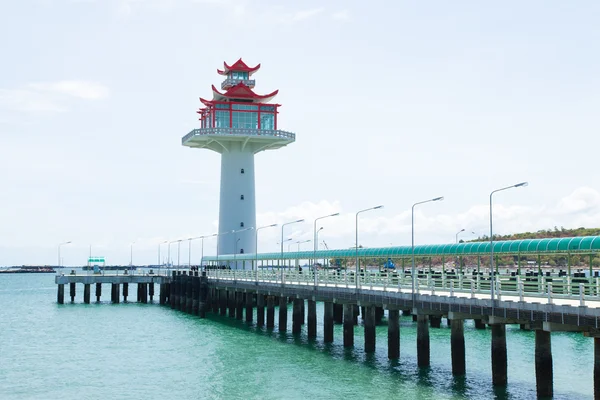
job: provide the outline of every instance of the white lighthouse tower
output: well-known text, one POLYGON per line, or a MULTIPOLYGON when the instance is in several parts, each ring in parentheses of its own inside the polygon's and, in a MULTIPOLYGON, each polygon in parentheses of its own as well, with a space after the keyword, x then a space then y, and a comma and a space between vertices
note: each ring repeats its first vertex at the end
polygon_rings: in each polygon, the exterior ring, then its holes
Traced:
POLYGON ((207 149, 221 153, 221 167, 218 250, 218 254, 255 253, 256 216, 254 155, 262 150, 277 149, 295 141, 295 134, 278 129, 277 115, 279 104, 268 103, 277 95, 278 90, 266 95, 257 95, 253 90, 255 82, 251 77, 260 68, 260 64, 254 67, 249 67, 240 59, 231 66, 224 62, 224 69, 216 71, 226 79, 221 83, 221 93, 212 85, 213 100, 199 99, 204 107, 199 109, 201 128, 193 130, 182 138, 182 145, 193 148, 207 149))

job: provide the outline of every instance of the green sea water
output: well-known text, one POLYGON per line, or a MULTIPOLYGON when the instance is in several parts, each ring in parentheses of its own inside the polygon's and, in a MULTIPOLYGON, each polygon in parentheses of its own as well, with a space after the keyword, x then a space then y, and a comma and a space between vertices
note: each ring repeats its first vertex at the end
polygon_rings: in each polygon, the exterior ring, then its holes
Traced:
MULTIPOLYGON (((508 387, 495 391, 491 384, 490 331, 476 331, 470 321, 465 326, 467 377, 456 379, 451 374, 449 328, 431 329, 431 368, 419 369, 416 364, 416 327, 411 318, 401 317, 401 360, 392 362, 387 359, 387 326, 377 326, 377 352, 371 355, 364 355, 362 325, 355 327, 355 348, 343 349, 341 326, 335 326, 335 343, 326 345, 322 341, 322 304, 318 304, 318 340, 307 340, 305 325, 301 335, 283 334, 227 318, 211 315, 206 320, 153 304, 123 303, 115 305, 109 303, 110 293, 108 284, 103 287, 103 301, 99 304, 82 305, 82 287, 78 286, 76 304, 56 305, 56 287, 53 274, 20 274, 16 275, 0 275, 0 399, 318 399, 518 399, 535 398, 534 335, 513 325, 507 326, 508 370, 508 387)), ((593 391, 593 341, 578 333, 552 333, 555 399, 591 399, 593 391)))

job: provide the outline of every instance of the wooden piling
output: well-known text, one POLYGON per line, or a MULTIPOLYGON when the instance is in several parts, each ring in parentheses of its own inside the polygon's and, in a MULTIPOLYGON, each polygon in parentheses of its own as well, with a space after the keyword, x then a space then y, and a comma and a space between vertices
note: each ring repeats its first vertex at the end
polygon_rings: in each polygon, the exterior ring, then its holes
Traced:
MULTIPOLYGON (((324 302, 324 342, 329 343, 333 342, 334 338, 334 304, 331 302, 324 302)), ((310 314, 309 317, 310 319, 310 314)))
POLYGON ((154 283, 152 282, 151 282, 147 284, 149 293, 149 298, 151 303, 153 302, 153 298, 155 293, 154 283))
POLYGON ((354 304, 343 304, 343 347, 352 347, 354 344, 354 304))
POLYGON ((492 368, 492 380, 494 386, 503 386, 507 384, 507 358, 506 337, 505 324, 495 324, 491 325, 492 331, 491 356, 492 368))
POLYGON ((364 327, 364 349, 366 353, 370 353, 375 352, 376 342, 376 335, 375 331, 376 321, 376 311, 375 306, 366 306, 365 309, 365 315, 363 315, 364 327))
POLYGON ((430 327, 433 328, 441 328, 441 323, 442 317, 440 316, 429 315, 430 327))
POLYGON ((114 294, 113 303, 117 304, 120 303, 120 284, 118 283, 112 283, 112 289, 114 294))
POLYGON ((228 294, 226 290, 224 289, 220 289, 219 292, 219 303, 220 307, 219 314, 224 317, 227 313, 227 308, 228 294))
POLYGON ((551 345, 551 333, 541 330, 535 330, 535 360, 536 382, 537 394, 538 398, 549 397, 550 399, 553 395, 553 365, 551 345))
POLYGON ((227 298, 229 311, 228 309, 228 316, 231 318, 235 318, 236 303, 235 292, 233 291, 229 291, 228 289, 227 293, 228 297, 227 298))
POLYGON ((201 319, 206 317, 206 312, 211 310, 210 304, 211 300, 210 295, 211 291, 208 287, 208 280, 206 276, 206 271, 202 271, 202 276, 198 278, 198 287, 199 285, 198 291, 199 293, 198 298, 199 304, 198 315, 201 319))
POLYGON ((594 337, 594 367, 593 371, 594 379, 594 400, 600 400, 600 337, 594 337))
POLYGON ((400 333, 399 314, 399 310, 391 309, 388 312, 388 359, 398 359, 400 354, 400 333))
POLYGON ((196 316, 199 315, 200 289, 200 281, 199 277, 195 276, 194 276, 190 278, 192 280, 191 299, 191 314, 196 316))
POLYGON ((428 367, 430 364, 430 345, 429 332, 428 315, 417 314, 417 351, 418 367, 428 367))
POLYGON ((476 329, 481 330, 486 329, 486 325, 483 321, 482 319, 474 319, 475 330, 476 329))
POLYGON ((464 331, 464 321, 460 319, 451 319, 451 347, 452 369, 452 374, 456 376, 463 376, 466 372, 465 348, 464 331))
POLYGON ((128 292, 128 283, 126 282, 124 283, 123 284, 123 301, 126 302, 127 302, 128 292))
POLYGON ((377 325, 381 324, 382 320, 384 316, 384 311, 383 307, 376 307, 375 310, 375 324, 377 325))

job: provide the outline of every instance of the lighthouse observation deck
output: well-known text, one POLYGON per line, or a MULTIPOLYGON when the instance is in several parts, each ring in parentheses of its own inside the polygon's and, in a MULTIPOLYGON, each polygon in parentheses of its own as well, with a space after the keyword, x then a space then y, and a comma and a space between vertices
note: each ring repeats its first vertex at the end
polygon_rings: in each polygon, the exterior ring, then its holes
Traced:
POLYGON ((227 144, 233 141, 238 142, 242 141, 242 145, 241 150, 253 148, 255 153, 265 150, 281 148, 295 141, 295 134, 287 131, 270 129, 232 128, 226 127, 204 128, 194 129, 182 138, 182 145, 188 147, 209 149, 221 153, 228 150, 227 144))

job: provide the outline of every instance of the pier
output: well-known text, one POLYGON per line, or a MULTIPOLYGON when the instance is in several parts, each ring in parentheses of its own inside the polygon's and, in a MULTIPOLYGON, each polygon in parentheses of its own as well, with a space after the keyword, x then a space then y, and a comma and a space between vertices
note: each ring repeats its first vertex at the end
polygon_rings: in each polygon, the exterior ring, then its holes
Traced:
MULTIPOLYGON (((324 302, 324 343, 333 342, 334 324, 343 324, 343 343, 345 347, 354 347, 354 328, 360 318, 364 328, 364 352, 375 352, 375 327, 387 310, 388 321, 388 357, 395 360, 401 356, 399 316, 411 315, 417 326, 417 359, 419 367, 430 366, 429 330, 439 328, 444 316, 452 329, 449 339, 452 361, 452 374, 458 376, 468 373, 465 355, 464 320, 473 320, 477 329, 490 329, 491 338, 492 382, 495 386, 507 385, 507 371, 506 324, 519 324, 521 328, 535 331, 535 369, 538 397, 551 397, 553 393, 551 334, 558 331, 579 332, 594 339, 595 350, 594 373, 594 398, 600 398, 600 276, 592 267, 588 276, 580 272, 548 271, 535 274, 531 271, 524 270, 493 274, 478 267, 446 271, 444 266, 420 266, 413 280, 409 270, 379 271, 362 270, 357 276, 352 268, 301 271, 297 268, 275 268, 275 264, 306 259, 310 252, 281 254, 274 253, 205 257, 206 269, 202 272, 181 270, 159 273, 108 275, 78 275, 74 273, 56 277, 59 303, 64 303, 64 285, 69 285, 70 298, 74 301, 76 283, 84 286, 84 302, 89 303, 91 285, 96 285, 96 296, 99 301, 102 284, 111 284, 111 302, 119 303, 122 290, 123 301, 127 300, 129 285, 137 285, 137 302, 153 302, 154 284, 160 285, 160 304, 203 318, 211 313, 223 315, 253 323, 255 307, 258 326, 267 328, 274 329, 276 305, 279 331, 288 331, 288 302, 292 303, 291 331, 298 334, 305 323, 309 339, 317 339, 316 302, 324 302), (224 265, 234 261, 251 264, 252 270, 223 269, 224 265), (495 287, 495 299, 491 299, 491 285, 495 287)), ((543 254, 594 255, 600 248, 600 237, 548 239, 526 242, 535 245, 530 252, 523 251, 524 241, 497 242, 500 257, 516 250, 537 258, 543 254), (572 246, 562 246, 561 241, 569 242, 572 246)), ((464 255, 468 248, 485 250, 485 246, 476 244, 449 245, 450 250, 445 254, 451 257, 464 255)), ((319 258, 355 256, 338 250, 316 252, 319 258)), ((420 255, 431 256, 447 246, 419 246, 420 255)), ((367 252, 383 254, 386 249, 361 249, 362 260, 367 264, 367 252)), ((388 254, 402 252, 405 248, 387 248, 388 254)), ((474 254, 480 259, 483 254, 474 254)))

